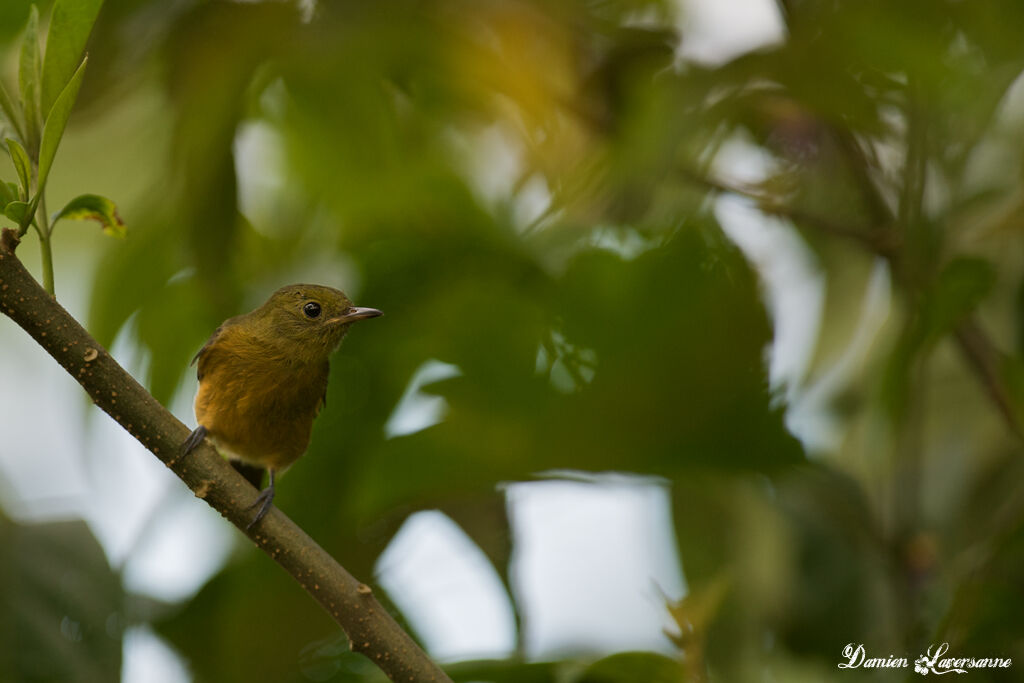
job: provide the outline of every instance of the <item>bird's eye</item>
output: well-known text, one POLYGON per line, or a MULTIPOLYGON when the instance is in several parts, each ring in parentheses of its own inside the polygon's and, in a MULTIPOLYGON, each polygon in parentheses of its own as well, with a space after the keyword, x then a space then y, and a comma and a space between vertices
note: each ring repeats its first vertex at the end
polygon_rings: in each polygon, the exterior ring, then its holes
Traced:
POLYGON ((314 319, 319 317, 321 313, 321 307, 319 303, 313 302, 309 302, 304 305, 303 310, 304 314, 309 318, 314 319))

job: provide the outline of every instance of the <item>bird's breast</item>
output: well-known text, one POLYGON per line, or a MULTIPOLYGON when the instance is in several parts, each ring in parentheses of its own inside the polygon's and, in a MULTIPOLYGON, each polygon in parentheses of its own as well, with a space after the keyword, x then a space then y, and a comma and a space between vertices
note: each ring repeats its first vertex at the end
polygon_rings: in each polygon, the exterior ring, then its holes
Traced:
POLYGON ((298 364, 284 360, 266 359, 251 359, 214 347, 209 350, 195 403, 197 421, 206 428, 215 442, 230 456, 247 462, 277 469, 285 467, 302 455, 308 446, 313 422, 326 389, 328 370, 327 361, 320 364, 298 364))

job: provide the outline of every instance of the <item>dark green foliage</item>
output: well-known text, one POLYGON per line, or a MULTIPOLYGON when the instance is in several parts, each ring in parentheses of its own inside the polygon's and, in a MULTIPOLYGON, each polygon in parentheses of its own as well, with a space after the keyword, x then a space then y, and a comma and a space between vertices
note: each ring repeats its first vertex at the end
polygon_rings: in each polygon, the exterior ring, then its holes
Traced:
POLYGON ((577 683, 627 683, 633 681, 644 681, 648 683, 682 683, 688 680, 680 663, 670 658, 649 653, 624 653, 613 655, 594 663, 577 679, 577 683))
POLYGON ((0 593, 0 633, 4 637, 0 651, 0 669, 5 680, 33 683, 100 683, 119 679, 121 666, 122 632, 125 627, 124 596, 119 577, 109 566, 101 548, 83 521, 22 525, 0 517, 0 579, 4 588, 0 593))
MULTIPOLYGON (((1022 559, 1019 430, 1024 308, 1019 80, 1024 67, 1023 4, 1016 2, 780 0, 786 40, 715 65, 678 62, 672 3, 643 1, 319 2, 309 18, 293 3, 161 2, 107 3, 97 21, 81 101, 98 118, 126 97, 159 98, 152 126, 171 131, 168 149, 140 150, 138 163, 158 168, 156 186, 136 201, 127 241, 108 247, 97 269, 89 326, 107 344, 128 324, 150 359, 146 381, 160 401, 172 399, 192 356, 216 325, 287 282, 328 277, 386 316, 354 331, 333 361, 326 409, 317 421, 310 451, 280 483, 276 502, 357 576, 369 581, 379 554, 408 515, 420 509, 443 509, 480 545, 506 584, 512 546, 500 483, 533 479, 553 470, 618 471, 661 477, 670 486, 677 543, 702 623, 678 637, 679 657, 627 652, 594 662, 579 652, 557 662, 461 662, 450 667, 455 681, 612 683, 705 680, 855 680, 834 668, 844 644, 863 641, 873 653, 916 655, 944 639, 965 656, 1012 656, 1024 663, 1016 615, 1022 559), (714 205, 720 195, 740 196, 797 229, 828 282, 821 329, 804 378, 774 394, 767 381, 766 348, 776 339, 755 269, 725 237, 714 205), (443 422, 413 434, 387 438, 383 428, 416 369, 433 358, 459 367, 458 376, 423 387, 449 407, 443 422), (267 211, 243 213, 239 138, 254 125, 273 136, 283 186, 270 190, 267 211), (826 394, 840 436, 812 459, 785 426, 785 398, 808 398, 812 384, 826 394), (873 263, 883 263, 892 287, 879 331, 848 356, 873 263), (741 141, 770 160, 764 181, 743 185, 720 176, 712 160, 724 144, 741 141), (490 170, 510 166, 509 191, 488 191, 490 170), (511 142, 513 161, 487 151, 492 135, 511 142), (547 209, 521 200, 540 184, 552 197, 547 209)), ((181 651, 198 680, 375 681, 380 674, 346 649, 333 624, 262 556, 243 552, 158 629, 181 651)), ((0 190, 7 216, 20 221, 31 199, 7 181, 0 190)), ((13 3, 1 10, 24 24, 30 14, 13 3)), ((14 147, 17 171, 32 172, 14 147)))

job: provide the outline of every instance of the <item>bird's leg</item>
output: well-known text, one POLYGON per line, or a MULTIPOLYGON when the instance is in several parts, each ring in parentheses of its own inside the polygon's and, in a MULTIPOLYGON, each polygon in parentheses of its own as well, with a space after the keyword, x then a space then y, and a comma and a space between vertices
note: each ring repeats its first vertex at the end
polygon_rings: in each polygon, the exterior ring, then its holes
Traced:
POLYGON ((268 468, 269 478, 269 483, 267 487, 261 491, 256 499, 247 509, 251 509, 260 506, 255 516, 246 526, 246 530, 248 530, 266 515, 272 504, 275 492, 274 486, 275 480, 275 470, 272 468, 268 468))
POLYGON ((189 436, 183 443, 181 447, 181 455, 184 456, 192 452, 203 440, 208 434, 207 429, 200 424, 189 436))

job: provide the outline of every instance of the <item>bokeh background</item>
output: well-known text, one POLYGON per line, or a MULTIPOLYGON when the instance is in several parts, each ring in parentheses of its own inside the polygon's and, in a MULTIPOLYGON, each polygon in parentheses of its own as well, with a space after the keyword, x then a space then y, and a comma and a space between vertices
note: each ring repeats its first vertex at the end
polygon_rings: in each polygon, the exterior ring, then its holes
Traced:
MULTIPOLYGON (((864 681, 867 673, 836 668, 846 643, 864 643, 869 655, 915 658, 936 642, 963 656, 1013 658, 1016 666, 983 674, 991 681, 1019 680, 1024 660, 1024 497, 1022 483, 1024 132, 1024 6, 1015 0, 970 3, 953 0, 418 0, 267 2, 106 0, 89 42, 89 70, 48 187, 52 207, 86 191, 113 197, 129 229, 123 242, 105 237, 90 223, 62 223, 55 236, 57 297, 162 401, 189 425, 195 382, 189 359, 221 320, 257 306, 279 285, 307 280, 340 287, 387 316, 356 327, 333 362, 329 395, 307 456, 282 478, 275 502, 357 576, 368 581, 457 682, 864 681)), ((0 323, 0 679, 15 681, 378 681, 380 675, 292 581, 118 428, 10 321, 0 323)), ((6 0, 0 9, 4 78, 12 83, 29 2, 6 0)), ((18 254, 38 274, 37 245, 28 237, 18 254)), ((868 680, 905 680, 911 669, 868 676, 868 680)))

